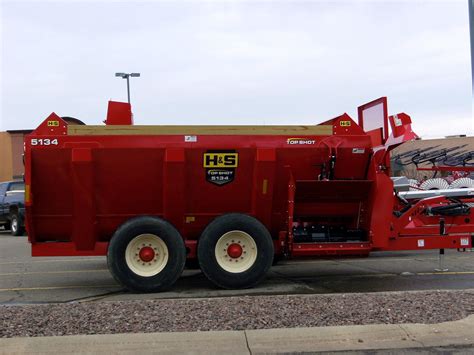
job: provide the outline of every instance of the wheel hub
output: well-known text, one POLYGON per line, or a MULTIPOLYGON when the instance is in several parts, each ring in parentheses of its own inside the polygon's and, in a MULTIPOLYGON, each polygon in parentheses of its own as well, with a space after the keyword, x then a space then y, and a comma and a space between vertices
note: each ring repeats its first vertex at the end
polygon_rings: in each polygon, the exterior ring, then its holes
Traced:
POLYGON ((142 248, 141 248, 139 252, 139 258, 144 262, 148 262, 152 261, 155 257, 155 252, 152 247, 146 246, 142 248))
POLYGON ((230 257, 235 259, 241 257, 241 256, 243 252, 242 246, 236 243, 234 243, 230 245, 229 246, 227 249, 227 253, 230 257))
POLYGON ((215 248, 215 255, 217 263, 224 270, 231 273, 239 273, 247 271, 255 264, 258 252, 256 243, 252 236, 245 232, 240 230, 233 230, 225 233, 218 239, 215 248))

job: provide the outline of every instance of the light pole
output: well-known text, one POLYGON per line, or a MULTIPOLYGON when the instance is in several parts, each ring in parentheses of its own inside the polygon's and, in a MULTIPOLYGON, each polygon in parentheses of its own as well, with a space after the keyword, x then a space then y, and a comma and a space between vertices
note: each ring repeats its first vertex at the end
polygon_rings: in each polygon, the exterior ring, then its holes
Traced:
POLYGON ((127 92, 128 102, 130 105, 130 90, 129 77, 140 77, 140 73, 115 73, 116 78, 117 77, 120 77, 127 80, 127 92))

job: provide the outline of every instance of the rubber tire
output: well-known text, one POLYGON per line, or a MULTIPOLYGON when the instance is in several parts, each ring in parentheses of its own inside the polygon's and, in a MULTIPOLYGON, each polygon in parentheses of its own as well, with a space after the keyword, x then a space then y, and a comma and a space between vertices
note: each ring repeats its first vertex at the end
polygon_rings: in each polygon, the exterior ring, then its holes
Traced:
POLYGON ((274 255, 273 259, 272 266, 276 266, 280 261, 284 260, 284 256, 280 254, 281 255, 274 255))
POLYGON ((22 236, 24 233, 24 226, 23 228, 21 219, 17 213, 14 212, 10 214, 10 225, 11 235, 14 236, 22 236), (14 219, 17 223, 17 229, 15 232, 12 228, 14 219))
POLYGON ((184 242, 180 234, 175 227, 166 221, 160 218, 148 216, 132 218, 120 226, 116 231, 112 237, 108 247, 107 258, 108 267, 115 280, 130 291, 145 292, 159 292, 169 289, 177 280, 183 272, 186 256, 186 251, 184 242), (167 247, 169 256, 168 262, 164 269, 156 275, 149 277, 145 277, 135 274, 127 265, 125 257, 125 253, 127 246, 133 238, 141 234, 147 233, 154 234, 159 236, 163 240, 167 247))
POLYGON ((256 219, 247 215, 235 213, 231 213, 217 217, 204 230, 199 240, 197 253, 201 269, 205 275, 212 283, 221 288, 230 289, 252 288, 261 282, 265 277, 272 264, 274 255, 274 248, 271 236, 265 226, 256 219), (231 273, 223 269, 217 262, 215 255, 215 247, 220 237, 225 233, 234 230, 240 230, 245 232, 253 238, 257 246, 257 259, 251 268, 241 273, 231 273))

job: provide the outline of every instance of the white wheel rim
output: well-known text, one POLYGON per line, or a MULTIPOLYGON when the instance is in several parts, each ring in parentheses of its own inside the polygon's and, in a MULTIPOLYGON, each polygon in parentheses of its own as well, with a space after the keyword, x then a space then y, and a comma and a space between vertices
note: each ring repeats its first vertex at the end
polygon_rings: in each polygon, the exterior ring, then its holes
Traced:
POLYGON ((154 276, 161 272, 165 267, 168 261, 169 256, 168 249, 164 241, 159 236, 152 234, 141 234, 132 239, 126 248, 125 255, 126 263, 130 270, 139 276, 148 277, 154 276), (142 259, 145 256, 153 256, 153 258, 149 260, 148 258, 142 259))
POLYGON ((216 243, 215 251, 215 255, 218 265, 226 271, 233 273, 240 273, 249 270, 254 264, 257 258, 258 251, 257 246, 253 238, 245 232, 238 230, 233 230, 222 235, 216 243), (229 255, 229 247, 239 250, 240 247, 241 254, 236 257, 237 254, 229 255))
POLYGON ((11 230, 14 232, 18 231, 17 230, 17 225, 18 223, 16 219, 14 219, 16 218, 12 219, 11 224, 11 230))

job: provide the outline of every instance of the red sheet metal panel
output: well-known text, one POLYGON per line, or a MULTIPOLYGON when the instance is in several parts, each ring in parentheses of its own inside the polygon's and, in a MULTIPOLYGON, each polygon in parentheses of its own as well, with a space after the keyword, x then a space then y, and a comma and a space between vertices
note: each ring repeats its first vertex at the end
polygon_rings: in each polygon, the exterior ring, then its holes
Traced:
MULTIPOLYGON (((26 150, 27 226, 34 255, 105 255, 107 242, 122 223, 135 216, 159 216, 173 224, 185 240, 190 258, 195 256, 197 242, 205 227, 216 217, 226 213, 237 212, 252 215, 264 224, 273 237, 276 251, 298 256, 338 254, 366 254, 371 250, 383 250, 411 248, 418 233, 428 233, 427 225, 439 223, 439 216, 429 219, 420 214, 411 218, 395 216, 396 209, 401 209, 393 193, 393 184, 388 175, 386 152, 393 146, 378 147, 375 153, 370 134, 366 133, 346 114, 321 124, 329 129, 324 135, 305 134, 301 127, 293 133, 283 133, 292 129, 280 128, 273 134, 258 134, 258 128, 250 128, 255 134, 237 134, 238 128, 217 129, 217 134, 187 134, 187 127, 180 135, 173 129, 161 134, 159 128, 137 134, 136 127, 113 126, 121 134, 105 129, 102 134, 69 135, 64 122, 53 113, 25 141, 26 150), (334 230, 325 242, 307 243, 298 239, 295 228, 315 228, 314 234, 308 233, 309 238, 321 238, 321 233, 316 230, 320 224, 334 230), (362 239, 356 242, 348 239, 342 244, 333 241, 341 236, 339 226, 362 239)), ((432 247, 452 247, 461 245, 462 232, 474 230, 474 225, 459 219, 455 224, 464 224, 464 228, 452 229, 454 235, 426 243, 432 247)), ((404 129, 412 131, 406 118, 403 123, 404 129)), ((385 109, 383 113, 383 129, 387 125, 385 109)), ((371 104, 387 103, 382 99, 371 104)))
POLYGON ((107 118, 105 122, 108 125, 133 125, 133 117, 131 109, 131 104, 122 102, 109 101, 107 114, 107 118))

